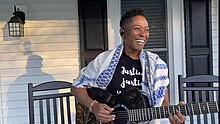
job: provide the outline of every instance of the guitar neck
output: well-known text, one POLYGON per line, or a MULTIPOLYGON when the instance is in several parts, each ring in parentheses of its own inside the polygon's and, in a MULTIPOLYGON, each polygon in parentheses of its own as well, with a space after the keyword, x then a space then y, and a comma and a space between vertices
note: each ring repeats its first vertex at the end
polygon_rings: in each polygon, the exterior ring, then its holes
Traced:
POLYGON ((182 114, 187 116, 196 115, 202 114, 213 113, 219 112, 218 103, 219 102, 205 102, 203 103, 189 104, 189 103, 184 106, 175 105, 169 106, 165 106, 152 108, 134 109, 128 110, 129 120, 130 121, 143 121, 157 119, 164 118, 168 118, 170 114, 171 115, 177 113, 178 111, 182 113, 182 114))

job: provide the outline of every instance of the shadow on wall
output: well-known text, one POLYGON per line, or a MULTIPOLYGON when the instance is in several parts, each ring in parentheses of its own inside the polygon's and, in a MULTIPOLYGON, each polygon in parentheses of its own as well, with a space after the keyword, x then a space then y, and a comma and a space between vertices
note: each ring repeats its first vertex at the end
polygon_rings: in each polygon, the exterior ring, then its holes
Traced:
POLYGON ((8 89, 7 94, 7 107, 8 107, 7 111, 5 115, 7 115, 7 120, 6 118, 5 123, 9 124, 22 123, 29 123, 28 116, 29 118, 28 106, 28 83, 33 83, 34 85, 45 82, 55 80, 53 76, 42 71, 43 63, 43 58, 39 55, 35 55, 31 50, 31 43, 28 41, 23 43, 24 50, 23 55, 27 56, 26 73, 23 74, 17 77, 13 83, 12 83, 8 89))

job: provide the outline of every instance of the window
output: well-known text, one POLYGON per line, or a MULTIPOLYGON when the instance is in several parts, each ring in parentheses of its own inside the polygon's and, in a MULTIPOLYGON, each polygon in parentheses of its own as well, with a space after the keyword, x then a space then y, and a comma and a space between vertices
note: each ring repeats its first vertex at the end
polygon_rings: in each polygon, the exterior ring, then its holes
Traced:
POLYGON ((147 43, 144 48, 152 52, 157 53, 168 65, 168 54, 167 37, 166 33, 167 29, 166 12, 166 0, 125 0, 121 0, 121 11, 123 15, 128 9, 136 7, 140 7, 144 9, 145 10, 145 14, 148 20, 149 25, 150 29, 150 36, 147 43))

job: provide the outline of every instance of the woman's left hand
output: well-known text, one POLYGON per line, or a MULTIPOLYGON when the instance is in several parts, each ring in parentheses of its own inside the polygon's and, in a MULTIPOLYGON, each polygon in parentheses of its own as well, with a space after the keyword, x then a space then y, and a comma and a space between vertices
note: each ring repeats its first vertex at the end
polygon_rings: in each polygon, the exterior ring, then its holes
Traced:
MULTIPOLYGON (((177 114, 171 115, 169 116, 169 120, 171 124, 179 124, 183 123, 186 119, 186 116, 181 114, 180 112, 175 113, 177 114)), ((186 104, 182 101, 180 101, 179 104, 180 106, 184 106, 186 104)))

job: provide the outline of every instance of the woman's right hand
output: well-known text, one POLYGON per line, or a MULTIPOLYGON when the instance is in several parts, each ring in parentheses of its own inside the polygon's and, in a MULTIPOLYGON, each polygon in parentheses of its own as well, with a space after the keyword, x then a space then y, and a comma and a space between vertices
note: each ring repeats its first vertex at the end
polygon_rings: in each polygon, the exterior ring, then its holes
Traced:
POLYGON ((95 102, 91 107, 91 112, 94 113, 95 117, 96 115, 96 119, 102 122, 104 122, 104 123, 113 121, 115 119, 115 115, 111 114, 111 113, 113 110, 114 109, 110 107, 106 104, 104 104, 97 102, 95 102))

